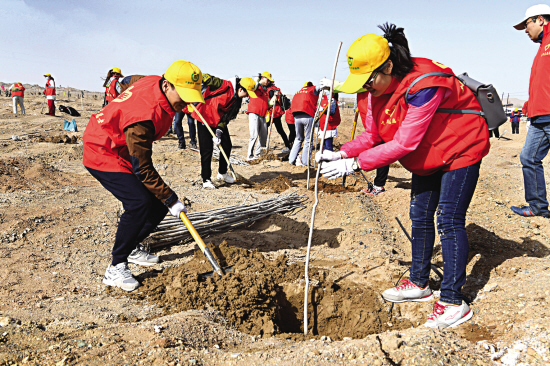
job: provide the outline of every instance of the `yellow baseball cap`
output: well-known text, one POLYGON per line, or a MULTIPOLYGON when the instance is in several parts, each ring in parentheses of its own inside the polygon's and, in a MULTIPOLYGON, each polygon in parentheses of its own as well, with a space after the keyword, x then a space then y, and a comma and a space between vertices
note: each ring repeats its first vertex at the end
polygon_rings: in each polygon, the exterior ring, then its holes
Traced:
POLYGON ((252 78, 248 77, 245 77, 240 80, 239 84, 246 90, 250 98, 257 98, 257 96, 255 92, 256 87, 256 83, 252 78))
POLYGON ((179 60, 172 63, 163 76, 168 81, 175 86, 176 90, 184 102, 193 103, 197 102, 204 103, 204 100, 201 92, 202 76, 201 70, 191 62, 183 60, 179 60))
POLYGON ((272 82, 274 82, 274 80, 272 78, 272 74, 266 71, 262 73, 261 72, 261 76, 265 77, 272 82))
POLYGON ((518 108, 516 108, 513 110, 517 112, 518 110, 518 108))
POLYGON ((390 49, 387 39, 378 35, 372 34, 367 34, 354 41, 347 52, 347 59, 350 70, 350 74, 345 81, 339 91, 352 94, 361 89, 371 76, 372 72, 382 65, 388 58, 390 54, 390 49))
POLYGON ((47 77, 51 77, 51 74, 47 73, 49 74, 45 74, 42 76, 47 77))
POLYGON ((116 73, 121 74, 121 69, 117 67, 113 67, 112 70, 112 72, 116 73))

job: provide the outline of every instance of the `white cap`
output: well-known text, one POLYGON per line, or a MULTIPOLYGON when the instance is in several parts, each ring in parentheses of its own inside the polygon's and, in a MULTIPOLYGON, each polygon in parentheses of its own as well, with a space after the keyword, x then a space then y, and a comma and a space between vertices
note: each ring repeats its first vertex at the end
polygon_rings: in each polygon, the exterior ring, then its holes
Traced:
POLYGON ((545 4, 538 4, 540 5, 535 5, 527 9, 526 14, 525 12, 525 17, 522 21, 515 25, 514 24, 514 28, 518 30, 522 30, 526 28, 526 27, 525 23, 527 19, 537 16, 542 15, 550 15, 550 6, 549 6, 545 4))

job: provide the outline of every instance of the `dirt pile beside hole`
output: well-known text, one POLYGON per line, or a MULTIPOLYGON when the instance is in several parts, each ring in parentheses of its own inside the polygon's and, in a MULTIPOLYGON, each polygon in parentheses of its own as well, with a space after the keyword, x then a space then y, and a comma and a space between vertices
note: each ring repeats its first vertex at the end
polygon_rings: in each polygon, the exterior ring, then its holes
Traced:
POLYGON ((270 149, 269 151, 259 156, 261 157, 258 158, 247 162, 251 165, 255 165, 264 161, 283 160, 277 156, 273 151, 275 151, 270 149))
MULTIPOLYGON (((344 188, 341 183, 330 183, 326 181, 319 180, 318 185, 318 190, 329 194, 340 193, 354 192, 358 192, 362 189, 349 184, 346 180, 346 185, 344 188)), ((310 183, 310 190, 315 190, 315 182, 313 179, 310 183)))
POLYGON ((274 193, 281 193, 292 187, 296 186, 291 179, 283 175, 279 175, 278 177, 266 180, 260 183, 255 184, 252 188, 259 190, 267 190, 274 193))
POLYGON ((45 137, 41 136, 37 137, 37 141, 39 142, 60 143, 70 144, 74 144, 78 143, 78 136, 74 135, 73 136, 69 136, 65 134, 59 134, 61 135, 47 136, 45 137))
MULTIPOLYGON (((284 333, 292 333, 295 339, 302 337, 298 333, 303 333, 303 265, 299 264, 288 265, 286 256, 281 256, 274 261, 269 260, 259 253, 229 246, 224 242, 217 248, 208 244, 222 266, 233 265, 234 271, 221 277, 215 275, 211 278, 204 279, 199 276, 200 272, 212 271, 202 252, 196 251, 193 259, 186 265, 174 268, 168 268, 157 274, 150 274, 143 281, 143 286, 129 296, 160 304, 167 314, 192 309, 206 309, 210 307, 217 309, 231 323, 241 331, 254 335, 269 336, 284 333)), ((334 340, 348 336, 359 338, 388 329, 388 318, 378 295, 378 290, 362 287, 338 285, 326 281, 326 272, 310 268, 311 278, 310 297, 308 314, 311 331, 309 337, 317 335, 330 335, 334 340)), ((392 330, 411 325, 408 323, 398 323, 394 320, 392 330)))
POLYGON ((75 179, 66 174, 43 162, 35 160, 31 158, 26 159, 22 158, 11 158, 13 159, 0 160, 0 192, 5 193, 24 189, 27 190, 49 190, 71 185, 75 185, 75 179))

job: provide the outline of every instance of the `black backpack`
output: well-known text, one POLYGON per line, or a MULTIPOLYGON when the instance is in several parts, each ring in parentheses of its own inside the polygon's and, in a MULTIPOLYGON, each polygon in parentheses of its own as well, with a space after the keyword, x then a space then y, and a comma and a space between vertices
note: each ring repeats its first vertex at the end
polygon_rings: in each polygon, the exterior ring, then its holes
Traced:
POLYGON ((290 109, 291 105, 291 100, 285 95, 281 95, 281 104, 282 108, 285 112, 290 109))
POLYGON ((62 112, 68 114, 72 116, 78 117, 81 116, 79 112, 75 109, 72 107, 66 107, 63 105, 59 105, 58 109, 62 112))
POLYGON ((406 104, 409 91, 417 82, 426 77, 434 76, 449 77, 456 77, 460 82, 468 87, 474 94, 481 107, 482 111, 449 109, 439 108, 435 112, 444 113, 475 114, 485 118, 489 130, 494 130, 508 120, 504 110, 501 99, 492 84, 487 85, 479 82, 469 77, 467 73, 464 73, 458 76, 452 74, 439 72, 433 72, 422 75, 413 81, 405 93, 405 100, 406 104))

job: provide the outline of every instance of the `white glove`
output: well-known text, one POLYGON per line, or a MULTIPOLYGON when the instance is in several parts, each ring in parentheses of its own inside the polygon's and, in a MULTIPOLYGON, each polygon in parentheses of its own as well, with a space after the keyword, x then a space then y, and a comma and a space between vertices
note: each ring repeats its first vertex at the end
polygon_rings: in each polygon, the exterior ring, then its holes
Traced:
POLYGON ((179 200, 171 206, 169 208, 170 213, 174 216, 178 218, 180 217, 180 213, 182 212, 187 213, 187 210, 184 204, 179 200))
POLYGON ((325 89, 329 90, 332 85, 332 79, 330 79, 324 78, 320 80, 320 85, 321 89, 325 89))
POLYGON ((221 143, 221 139, 220 139, 217 137, 213 137, 213 139, 212 140, 215 146, 219 146, 221 143))
POLYGON ((315 160, 318 164, 321 161, 332 161, 339 160, 345 158, 344 153, 340 151, 336 152, 335 152, 328 150, 323 150, 322 154, 321 155, 321 151, 318 151, 315 156, 315 160))
POLYGON ((330 179, 334 179, 348 175, 354 172, 353 166, 354 160, 353 158, 348 158, 346 159, 337 160, 335 161, 325 162, 321 165, 321 169, 320 173, 325 177, 330 179))

